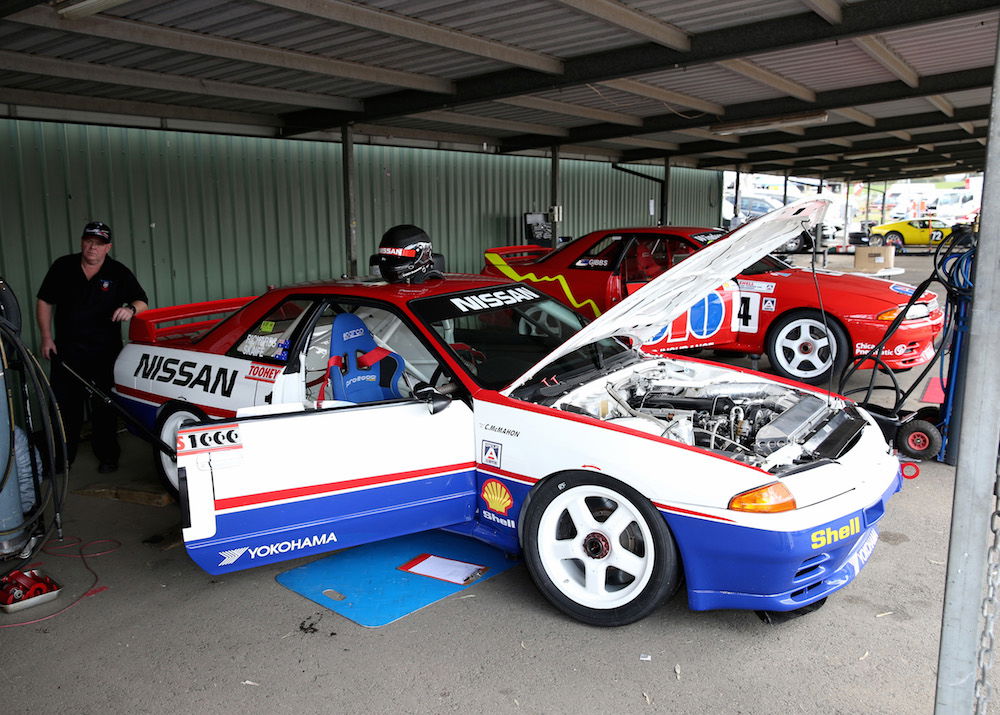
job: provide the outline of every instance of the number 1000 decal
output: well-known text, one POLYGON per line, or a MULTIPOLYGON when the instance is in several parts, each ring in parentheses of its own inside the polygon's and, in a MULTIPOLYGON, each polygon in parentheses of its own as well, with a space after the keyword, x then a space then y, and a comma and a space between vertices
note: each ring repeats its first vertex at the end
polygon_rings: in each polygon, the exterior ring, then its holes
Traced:
POLYGON ((238 424, 225 424, 179 431, 177 438, 177 448, 178 454, 193 454, 201 452, 216 451, 227 449, 238 449, 242 448, 238 424))

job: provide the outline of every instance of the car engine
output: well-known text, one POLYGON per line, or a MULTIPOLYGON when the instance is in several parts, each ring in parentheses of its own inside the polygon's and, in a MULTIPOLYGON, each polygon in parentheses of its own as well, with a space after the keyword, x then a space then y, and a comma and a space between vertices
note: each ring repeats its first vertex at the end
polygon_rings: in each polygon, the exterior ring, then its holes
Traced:
POLYGON ((553 406, 725 455, 729 458, 777 473, 822 459, 836 459, 854 444, 867 422, 854 405, 834 396, 823 396, 712 366, 661 359, 646 361, 585 384, 562 396, 553 406))

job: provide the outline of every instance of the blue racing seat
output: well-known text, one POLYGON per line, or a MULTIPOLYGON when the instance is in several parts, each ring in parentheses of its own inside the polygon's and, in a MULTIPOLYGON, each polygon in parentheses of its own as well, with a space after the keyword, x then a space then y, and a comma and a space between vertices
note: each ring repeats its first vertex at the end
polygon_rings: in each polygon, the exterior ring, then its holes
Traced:
MULTIPOLYGON (((401 398, 398 385, 404 366, 403 358, 392 351, 379 347, 362 319, 355 314, 343 313, 335 316, 331 328, 330 351, 327 369, 331 391, 330 399, 361 403, 401 398)), ((320 391, 319 400, 325 400, 325 382, 320 391)))

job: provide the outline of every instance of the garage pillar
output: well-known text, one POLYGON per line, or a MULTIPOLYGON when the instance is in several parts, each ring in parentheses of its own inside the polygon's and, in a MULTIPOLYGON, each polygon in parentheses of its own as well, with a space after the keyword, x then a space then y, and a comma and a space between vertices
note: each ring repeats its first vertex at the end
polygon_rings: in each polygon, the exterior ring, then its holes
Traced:
POLYGON ((984 548, 988 542, 996 545, 1000 519, 995 516, 998 448, 1000 437, 1000 376, 996 369, 996 356, 1000 343, 1000 321, 996 321, 996 306, 1000 304, 1000 101, 1000 74, 994 74, 984 183, 980 238, 978 242, 968 339, 966 343, 967 371, 961 393, 959 449, 956 472, 938 668, 935 712, 940 715, 962 712, 986 712, 987 683, 982 682, 998 647, 991 629, 998 610, 996 586, 1000 575, 996 563, 998 553, 984 548), (984 664, 978 663, 981 648, 984 664))
POLYGON ((550 199, 549 220, 552 226, 552 247, 558 246, 558 225, 562 218, 562 209, 559 198, 560 167, 559 158, 559 145, 553 145, 551 149, 550 180, 550 199))
POLYGON ((669 202, 671 175, 671 166, 669 157, 664 157, 664 179, 660 184, 660 195, 659 199, 660 207, 660 214, 659 225, 664 226, 669 225, 669 202))
POLYGON ((349 276, 358 276, 358 262, 356 194, 356 171, 353 142, 353 125, 345 125, 341 128, 342 142, 342 172, 345 242, 345 273, 349 276))

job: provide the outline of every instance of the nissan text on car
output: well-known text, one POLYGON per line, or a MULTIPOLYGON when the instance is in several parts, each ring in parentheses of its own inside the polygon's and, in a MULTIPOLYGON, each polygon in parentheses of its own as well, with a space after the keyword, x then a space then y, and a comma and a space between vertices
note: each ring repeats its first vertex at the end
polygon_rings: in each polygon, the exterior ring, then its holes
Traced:
POLYGON ((177 470, 187 552, 206 572, 221 574, 430 529, 447 529, 523 557, 540 592, 567 615, 587 623, 613 627, 648 616, 683 584, 691 609, 809 610, 853 580, 872 555, 888 500, 900 487, 899 463, 872 417, 849 400, 805 385, 690 358, 648 355, 636 349, 696 300, 821 216, 825 203, 809 202, 783 208, 696 253, 589 323, 536 287, 486 276, 456 275, 414 284, 357 279, 270 290, 199 337, 129 344, 115 367, 118 395, 140 415, 177 410, 177 470))
MULTIPOLYGON (((795 267, 774 256, 762 256, 736 268, 735 280, 722 281, 693 302, 689 310, 670 320, 662 319, 643 349, 652 354, 707 347, 750 355, 767 355, 771 368, 781 376, 813 384, 828 385, 855 356, 864 356, 885 337, 887 329, 902 309, 906 316, 879 355, 886 369, 903 370, 923 365, 934 356, 934 340, 941 330, 944 315, 933 292, 927 291, 908 309, 907 304, 915 288, 905 283, 868 276, 795 267)), ((718 231, 701 228, 667 226, 595 231, 552 250, 538 246, 516 246, 488 249, 483 274, 507 277, 535 287, 593 320, 677 263, 688 259, 718 237, 718 231)))

